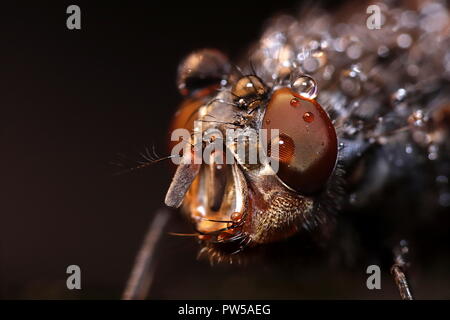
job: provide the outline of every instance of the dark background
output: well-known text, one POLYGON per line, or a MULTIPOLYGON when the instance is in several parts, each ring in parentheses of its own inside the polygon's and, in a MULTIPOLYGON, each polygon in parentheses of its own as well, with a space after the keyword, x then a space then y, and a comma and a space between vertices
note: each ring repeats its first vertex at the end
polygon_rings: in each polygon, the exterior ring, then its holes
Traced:
MULTIPOLYGON (((119 298, 144 234, 155 210, 162 207, 164 196, 171 178, 167 165, 162 163, 133 173, 116 176, 117 168, 110 163, 119 160, 126 165, 134 165, 143 149, 154 146, 160 155, 165 155, 167 129, 170 119, 181 99, 175 85, 176 68, 181 58, 194 49, 214 46, 235 57, 260 34, 264 21, 279 10, 292 11, 296 6, 294 1, 230 1, 202 2, 142 1, 100 2, 94 1, 15 2, 1 7, 0 88, 1 113, 0 122, 1 169, 0 234, 0 298, 119 298), (82 268, 82 291, 66 290, 66 266, 76 264, 82 268), (66 29, 66 7, 71 4, 80 5, 82 13, 82 30, 73 31, 66 29)), ((333 274, 322 261, 297 260, 293 263, 282 260, 236 267, 220 266, 211 268, 207 261, 196 261, 197 245, 192 239, 177 238, 165 235, 157 253, 158 261, 154 285, 150 293, 151 298, 397 298, 397 294, 386 270, 384 274, 382 291, 370 292, 365 287, 365 269, 349 269, 333 274)), ((176 212, 172 217, 167 231, 190 232, 189 227, 176 212)), ((439 280, 432 281, 430 276, 416 281, 428 284, 431 293, 439 280)))

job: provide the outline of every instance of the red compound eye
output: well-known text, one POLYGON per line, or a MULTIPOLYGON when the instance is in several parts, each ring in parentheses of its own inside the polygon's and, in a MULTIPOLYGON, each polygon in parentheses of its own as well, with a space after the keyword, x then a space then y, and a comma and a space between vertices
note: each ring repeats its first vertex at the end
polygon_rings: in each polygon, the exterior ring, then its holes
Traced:
POLYGON ((327 114, 317 102, 300 96, 287 88, 282 88, 274 92, 267 107, 263 122, 263 128, 268 130, 268 138, 271 134, 269 129, 278 129, 280 134, 276 141, 279 145, 279 166, 278 177, 289 187, 303 194, 311 194, 319 191, 325 184, 333 171, 337 157, 337 139, 335 129, 327 114))

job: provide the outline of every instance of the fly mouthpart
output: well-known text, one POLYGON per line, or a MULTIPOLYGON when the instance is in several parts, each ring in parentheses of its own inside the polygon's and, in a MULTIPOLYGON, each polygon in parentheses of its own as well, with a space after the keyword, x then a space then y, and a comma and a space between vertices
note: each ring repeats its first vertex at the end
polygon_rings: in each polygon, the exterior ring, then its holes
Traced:
POLYGON ((238 164, 221 164, 211 163, 209 164, 203 164, 198 175, 186 195, 186 211, 190 213, 190 217, 196 224, 196 228, 199 232, 206 233, 212 233, 229 228, 230 222, 239 213, 242 217, 247 209, 247 185, 243 174, 238 164))

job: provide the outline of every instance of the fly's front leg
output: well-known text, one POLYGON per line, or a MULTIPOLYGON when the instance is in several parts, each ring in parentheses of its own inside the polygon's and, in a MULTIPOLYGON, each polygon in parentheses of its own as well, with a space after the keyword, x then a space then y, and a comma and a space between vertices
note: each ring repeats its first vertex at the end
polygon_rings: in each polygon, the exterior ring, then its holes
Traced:
POLYGON ((125 300, 141 300, 145 299, 150 288, 154 276, 155 264, 155 255, 156 247, 162 235, 170 217, 170 212, 166 209, 160 209, 156 214, 150 225, 140 250, 136 258, 133 268, 122 297, 125 300))
POLYGON ((391 273, 398 288, 400 295, 403 300, 414 300, 407 280, 406 274, 406 270, 409 266, 409 264, 406 259, 407 259, 407 255, 409 251, 408 245, 406 241, 402 240, 399 245, 399 246, 394 249, 394 263, 391 269, 391 273))

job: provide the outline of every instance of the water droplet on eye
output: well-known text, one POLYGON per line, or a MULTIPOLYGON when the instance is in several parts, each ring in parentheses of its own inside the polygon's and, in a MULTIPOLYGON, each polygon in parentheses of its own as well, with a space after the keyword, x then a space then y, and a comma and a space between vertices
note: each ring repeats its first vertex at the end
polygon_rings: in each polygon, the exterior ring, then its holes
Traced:
POLYGON ((292 100, 291 98, 290 105, 293 107, 299 107, 301 103, 299 99, 295 98, 293 98, 292 100))
POLYGON ((314 79, 308 76, 304 75, 299 77, 292 83, 292 89, 296 92, 301 96, 308 99, 315 99, 317 96, 318 92, 318 88, 317 84, 314 79))
POLYGON ((314 121, 314 114, 310 112, 305 112, 303 116, 303 120, 306 122, 310 123, 314 121))

